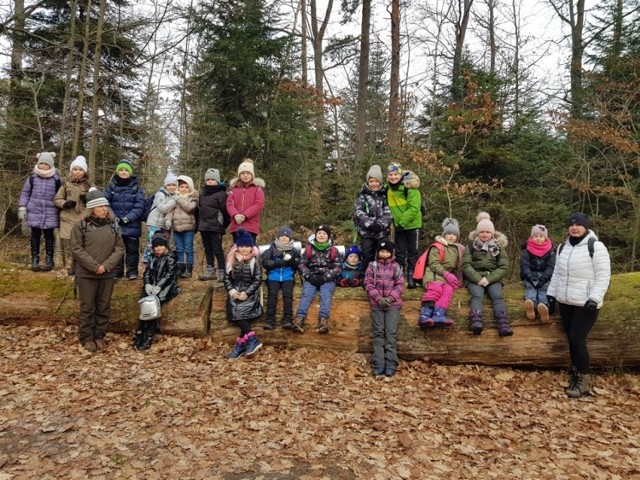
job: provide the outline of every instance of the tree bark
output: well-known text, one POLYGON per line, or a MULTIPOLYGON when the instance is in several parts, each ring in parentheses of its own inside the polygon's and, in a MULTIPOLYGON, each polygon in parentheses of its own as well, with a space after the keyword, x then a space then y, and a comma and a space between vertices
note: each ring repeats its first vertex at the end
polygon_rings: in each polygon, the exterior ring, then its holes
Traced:
POLYGON ((356 114, 355 156, 355 163, 356 171, 358 171, 358 167, 362 161, 365 153, 367 109, 367 97, 369 70, 370 42, 371 18, 371 0, 363 0, 360 45, 360 49, 356 114))
POLYGON ((462 56, 465 38, 470 16, 473 0, 458 0, 457 16, 455 24, 455 45, 452 68, 452 96, 454 101, 462 101, 464 97, 464 79, 462 75, 462 56))
POLYGON ((100 65, 101 59, 102 37, 106 7, 106 0, 100 0, 100 5, 98 21, 95 37, 94 59, 93 72, 92 104, 91 137, 90 149, 88 161, 89 171, 96 172, 96 155, 99 139, 99 114, 101 89, 100 84, 100 74, 101 70, 100 65))
MULTIPOLYGON (((76 24, 77 0, 72 0, 70 8, 70 28, 69 37, 67 43, 67 53, 65 79, 65 91, 61 121, 60 130, 59 163, 64 161, 65 147, 67 136, 67 121, 70 109, 71 93, 71 82, 74 64, 75 54, 75 36, 76 24)), ((95 173, 90 170, 90 174, 95 173)))
MULTIPOLYGON (((78 73, 78 94, 76 116, 72 146, 71 157, 74 158, 77 156, 79 149, 79 144, 83 135, 83 125, 84 103, 84 91, 86 80, 86 67, 88 59, 88 54, 90 39, 91 28, 90 13, 93 7, 92 0, 88 0, 84 19, 85 25, 83 41, 83 51, 78 73)), ((96 178, 96 172, 90 169, 91 174, 96 178)))
POLYGON ((399 113, 400 109, 399 102, 400 97, 399 93, 400 47, 400 9, 399 0, 392 0, 391 7, 391 61, 390 84, 389 107, 389 121, 388 142, 390 147, 395 149, 398 145, 400 125, 400 120, 399 113))

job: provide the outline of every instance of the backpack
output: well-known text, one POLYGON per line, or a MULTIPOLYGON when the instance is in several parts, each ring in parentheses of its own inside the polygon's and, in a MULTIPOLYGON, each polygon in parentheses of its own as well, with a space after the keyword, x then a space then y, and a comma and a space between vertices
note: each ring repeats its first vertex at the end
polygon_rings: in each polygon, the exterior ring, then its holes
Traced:
POLYGON ((154 204, 154 202, 155 194, 150 196, 145 197, 143 211, 141 218, 141 221, 146 222, 151 211, 155 208, 153 204, 154 204))
MULTIPOLYGON (((442 264, 445 258, 445 246, 439 242, 434 242, 422 253, 416 263, 412 278, 414 281, 422 283, 428 262, 428 258, 431 248, 436 248, 439 253, 439 259, 442 264)), ((456 244, 458 248, 458 259, 456 263, 457 267, 461 262, 461 258, 465 248, 459 244, 456 244)))
MULTIPOLYGON (((329 261, 333 262, 337 256, 338 252, 337 253, 337 248, 333 245, 331 245, 330 250, 329 257, 329 261)), ((312 252, 312 244, 308 243, 305 248, 305 254, 307 258, 311 258, 312 252)))
MULTIPOLYGON (((421 194, 421 199, 420 212, 423 219, 427 216, 427 212, 428 212, 427 208, 426 203, 423 196, 421 194)), ((406 187, 404 187, 404 192, 405 200, 409 201, 408 200, 408 190, 410 190, 406 187)))
MULTIPOLYGON (((593 237, 588 238, 588 248, 589 254, 591 259, 593 259, 594 253, 594 245, 596 241, 597 240, 593 237)), ((558 248, 557 255, 559 256, 566 242, 562 242, 559 246, 558 248)))
POLYGON ((139 300, 140 308, 139 320, 144 321, 155 320, 161 316, 161 310, 159 296, 151 295, 150 296, 146 296, 139 300))

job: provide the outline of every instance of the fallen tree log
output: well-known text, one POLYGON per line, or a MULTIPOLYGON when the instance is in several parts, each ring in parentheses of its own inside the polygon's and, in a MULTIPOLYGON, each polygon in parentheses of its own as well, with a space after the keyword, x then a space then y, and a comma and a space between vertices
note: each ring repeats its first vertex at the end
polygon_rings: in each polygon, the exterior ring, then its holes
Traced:
MULTIPOLYGON (((407 360, 424 359, 442 363, 464 363, 490 365, 513 365, 527 367, 564 367, 568 362, 567 344, 558 316, 554 316, 549 324, 526 320, 522 308, 522 286, 513 283, 505 288, 508 310, 515 336, 500 338, 492 324, 492 313, 488 300, 485 301, 485 330, 481 336, 474 336, 467 330, 468 296, 465 288, 457 291, 448 313, 456 322, 451 329, 422 331, 416 326, 420 305, 421 289, 406 291, 401 325, 398 334, 398 352, 400 357, 407 360)), ((0 322, 6 324, 47 325, 77 323, 78 302, 73 297, 73 282, 62 273, 32 274, 20 268, 0 267, 4 278, 0 287, 0 322)), ((638 318, 640 274, 614 275, 602 312, 589 338, 592 365, 599 367, 619 367, 640 366, 640 322, 638 318)), ((337 288, 334 298, 330 322, 331 332, 327 335, 316 334, 315 330, 318 302, 314 302, 308 316, 307 330, 303 335, 280 329, 263 331, 261 321, 254 327, 263 344, 289 348, 323 348, 353 352, 370 353, 372 349, 370 317, 366 294, 359 288, 337 288)), ((181 282, 182 294, 163 306, 162 328, 163 334, 200 337, 209 336, 216 341, 233 343, 238 333, 237 329, 227 321, 224 306, 226 293, 220 284, 192 280, 181 282)), ((115 332, 132 332, 137 322, 140 283, 123 280, 117 283, 113 297, 111 330, 115 332)), ((298 297, 301 289, 298 285, 294 294, 298 297)))

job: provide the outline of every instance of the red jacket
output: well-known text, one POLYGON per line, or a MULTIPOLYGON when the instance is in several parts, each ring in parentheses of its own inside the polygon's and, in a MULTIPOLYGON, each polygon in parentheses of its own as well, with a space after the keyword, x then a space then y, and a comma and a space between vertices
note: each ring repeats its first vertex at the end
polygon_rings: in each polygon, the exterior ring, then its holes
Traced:
POLYGON ((259 178, 254 178, 253 182, 245 187, 241 185, 238 178, 233 178, 230 183, 231 189, 226 200, 226 205, 228 213, 231 219, 229 231, 234 232, 242 228, 254 234, 258 235, 260 231, 260 216, 265 204, 265 197, 264 192, 265 182, 259 178), (236 214, 241 214, 246 217, 245 221, 239 225, 234 218, 236 214))

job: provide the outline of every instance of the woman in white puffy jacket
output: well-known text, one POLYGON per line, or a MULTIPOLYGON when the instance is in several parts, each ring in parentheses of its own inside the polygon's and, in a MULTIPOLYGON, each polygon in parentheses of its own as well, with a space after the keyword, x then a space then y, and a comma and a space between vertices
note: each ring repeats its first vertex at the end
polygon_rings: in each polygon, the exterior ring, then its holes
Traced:
POLYGON ((604 297, 610 282, 611 273, 609 253, 606 247, 590 229, 590 219, 585 213, 577 212, 570 216, 568 222, 568 236, 564 243, 559 247, 554 270, 547 292, 548 297, 553 297, 558 303, 562 322, 568 339, 571 361, 569 385, 566 390, 567 396, 575 399, 589 394, 589 354, 587 344, 587 337, 597 319, 599 310, 602 306, 604 297))

